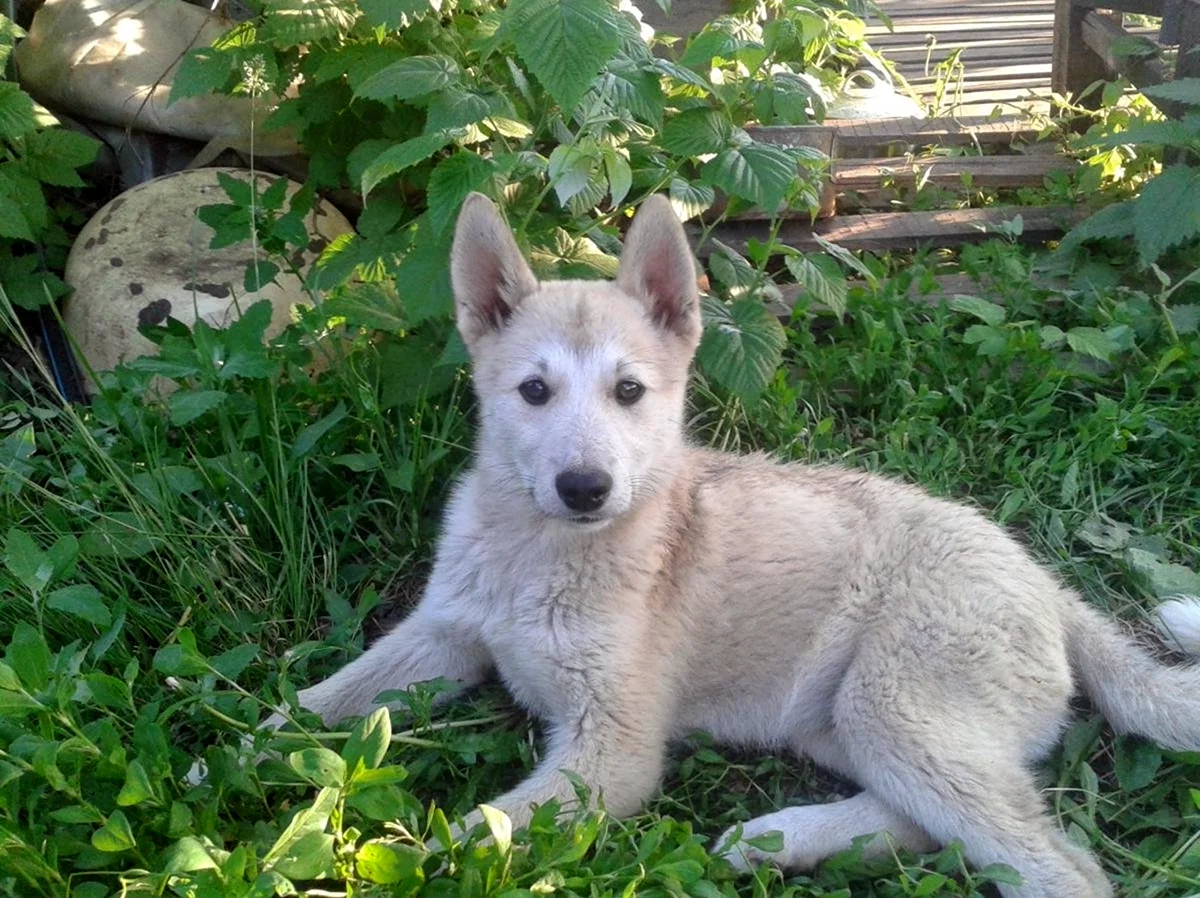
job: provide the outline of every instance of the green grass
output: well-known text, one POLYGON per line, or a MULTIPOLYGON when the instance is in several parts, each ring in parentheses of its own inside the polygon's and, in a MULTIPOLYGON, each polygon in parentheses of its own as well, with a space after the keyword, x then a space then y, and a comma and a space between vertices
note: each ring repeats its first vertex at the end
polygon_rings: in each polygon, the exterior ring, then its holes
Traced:
MULTIPOLYGON (((787 803, 826 800, 853 789, 794 757, 732 755, 699 736, 677 749, 662 794, 635 820, 538 818, 511 856, 495 845, 426 854, 421 842, 453 817, 519 779, 538 757, 536 731, 495 686, 433 711, 433 690, 417 690, 407 714, 373 718, 341 734, 261 737, 253 748, 239 745, 273 703, 343 663, 420 587, 447 487, 469 456, 472 404, 465 377, 451 372, 433 399, 389 385, 388 341, 353 343, 316 385, 295 374, 305 355, 294 335, 263 351, 252 323, 235 332, 174 333, 161 358, 190 372, 165 412, 145 401, 148 384, 165 362, 135 364, 110 380, 103 399, 89 410, 59 406, 37 385, 8 380, 0 417, 0 511, 5 539, 0 606, 0 895, 266 895, 290 881, 317 894, 544 895, 809 895, 870 896, 990 894, 984 878, 966 871, 955 847, 925 859, 903 855, 867 866, 852 851, 804 877, 764 870, 753 880, 737 880, 705 850, 724 827, 787 803), (209 786, 187 788, 180 777, 203 754, 212 772, 209 786), (221 358, 244 352, 237 377, 205 365, 215 345, 221 358), (246 765, 259 749, 274 746, 290 760, 246 765)), ((698 438, 734 451, 762 448, 792 459, 849 464, 897 475, 987 510, 1097 604, 1133 621, 1164 595, 1200 588, 1200 337, 1186 316, 1169 318, 1158 292, 1071 284, 1055 292, 1031 286, 1032 256, 1001 241, 965 251, 955 264, 985 279, 978 294, 1001 305, 961 299, 937 309, 912 300, 943 259, 920 256, 874 288, 854 288, 841 322, 800 307, 789 329, 783 366, 760 399, 745 402, 698 380, 691 424, 698 438)), ((1046 798, 1072 836, 1091 847, 1128 895, 1179 898, 1200 893, 1200 755, 1171 754, 1134 739, 1116 739, 1085 709, 1045 771, 1046 798)), ((1196 302, 1186 286, 1170 297, 1172 308, 1196 302)))

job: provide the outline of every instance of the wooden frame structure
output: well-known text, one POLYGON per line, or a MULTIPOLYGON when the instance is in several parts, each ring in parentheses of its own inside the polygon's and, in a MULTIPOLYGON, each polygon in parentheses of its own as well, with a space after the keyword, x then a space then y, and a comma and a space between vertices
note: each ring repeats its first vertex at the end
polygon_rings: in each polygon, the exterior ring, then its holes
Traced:
MULTIPOLYGON (((1120 74, 1140 89, 1159 84, 1167 79, 1167 72, 1160 59, 1153 56, 1127 55, 1116 52, 1118 41, 1131 36, 1123 26, 1121 13, 1133 13, 1163 17, 1158 45, 1178 45, 1178 56, 1174 75, 1175 79, 1200 76, 1200 0, 1056 0, 1052 70, 1052 89, 1062 95, 1078 95, 1096 80, 1110 80, 1120 74)), ((1154 100, 1166 115, 1180 117, 1184 109, 1169 101, 1154 100)), ((1083 101, 1090 105, 1097 105, 1100 97, 1094 94, 1083 101)))

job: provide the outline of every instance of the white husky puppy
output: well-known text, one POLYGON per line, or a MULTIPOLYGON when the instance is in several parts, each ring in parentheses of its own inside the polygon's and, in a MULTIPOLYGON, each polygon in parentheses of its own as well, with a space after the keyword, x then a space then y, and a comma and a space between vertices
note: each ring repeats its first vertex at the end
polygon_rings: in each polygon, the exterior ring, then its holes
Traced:
MULTIPOLYGON (((1112 892, 1097 861, 1065 837, 1046 812, 1030 767, 1052 749, 1065 726, 1071 694, 1081 687, 1120 732, 1140 733, 1172 749, 1200 750, 1200 667, 1161 665, 979 513, 884 478, 850 470, 777 463, 764 456, 736 457, 691 446, 683 433, 685 387, 701 324, 693 259, 680 223, 661 196, 646 201, 629 230, 616 282, 537 281, 490 200, 477 193, 465 200, 451 253, 458 326, 470 352, 481 414, 476 460, 451 497, 428 590, 409 618, 336 675, 300 693, 301 703, 329 722, 370 711, 378 693, 440 676, 473 685, 495 670, 517 700, 548 726, 545 756, 530 778, 493 802, 520 826, 540 802, 575 799, 565 769, 592 785, 613 815, 633 814, 657 789, 668 741, 700 728, 731 746, 793 750, 858 782, 864 791, 844 802, 784 809, 746 824, 745 836, 782 831, 783 849, 770 855, 738 842, 729 855, 738 866, 765 860, 808 869, 861 835, 885 832, 918 851, 959 838, 972 864, 1011 864, 1024 880, 1002 894, 1024 898, 1099 898, 1112 892)), ((1181 599, 1159 609, 1180 648, 1200 654, 1200 602, 1181 599)))

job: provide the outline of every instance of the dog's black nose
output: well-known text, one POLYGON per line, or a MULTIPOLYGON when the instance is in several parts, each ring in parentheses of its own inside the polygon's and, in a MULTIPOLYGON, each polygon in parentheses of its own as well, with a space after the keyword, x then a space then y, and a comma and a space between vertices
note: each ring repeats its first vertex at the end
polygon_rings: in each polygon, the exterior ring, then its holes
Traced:
POLYGON ((612 487, 612 477, 603 471, 593 470, 568 470, 559 474, 556 479, 556 489, 565 505, 573 511, 584 513, 596 511, 603 505, 612 487))

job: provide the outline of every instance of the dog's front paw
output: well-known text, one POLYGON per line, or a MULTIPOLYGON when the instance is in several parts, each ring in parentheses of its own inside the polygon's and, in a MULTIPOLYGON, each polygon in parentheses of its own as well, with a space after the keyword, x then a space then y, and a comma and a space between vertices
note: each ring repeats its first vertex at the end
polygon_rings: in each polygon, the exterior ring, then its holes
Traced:
POLYGON ((769 850, 761 845, 773 841, 782 845, 782 834, 778 828, 772 826, 768 815, 730 828, 714 843, 714 854, 722 857, 736 870, 741 873, 747 873, 764 864, 787 865, 787 858, 784 850, 769 850), (751 844, 751 840, 760 844, 751 844))

